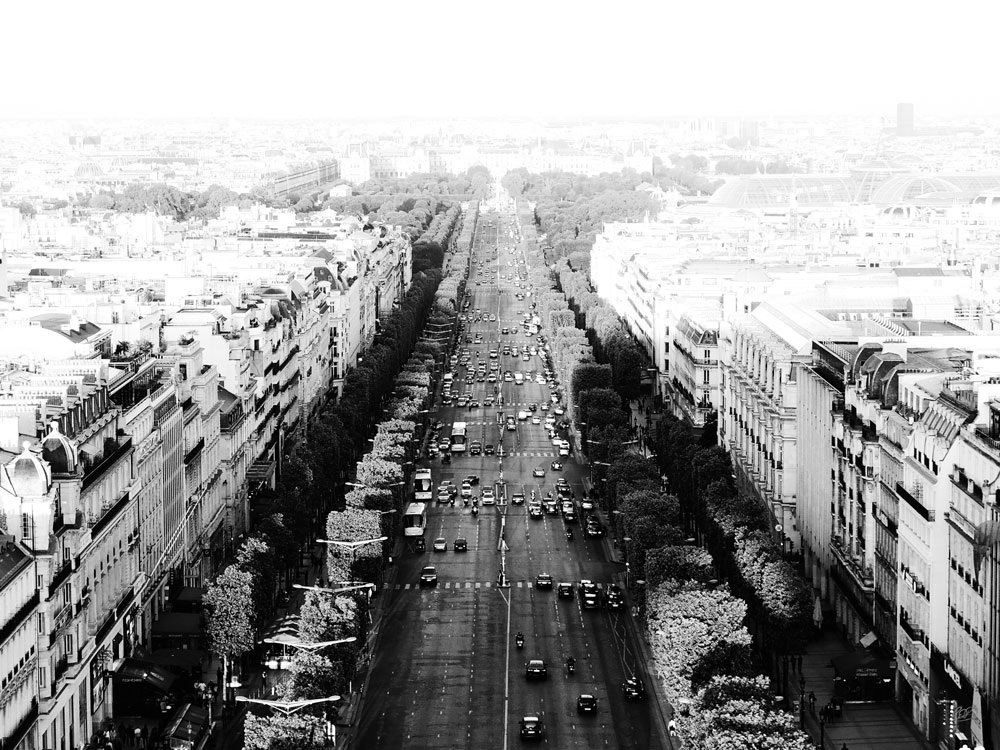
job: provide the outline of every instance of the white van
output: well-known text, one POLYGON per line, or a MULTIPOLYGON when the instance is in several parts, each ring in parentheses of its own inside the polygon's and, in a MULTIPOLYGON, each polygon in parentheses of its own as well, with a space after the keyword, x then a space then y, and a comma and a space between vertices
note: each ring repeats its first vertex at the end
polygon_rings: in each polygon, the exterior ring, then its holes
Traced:
POLYGON ((514 374, 514 383, 517 385, 522 385, 524 381, 524 377, 522 373, 519 372, 514 374))

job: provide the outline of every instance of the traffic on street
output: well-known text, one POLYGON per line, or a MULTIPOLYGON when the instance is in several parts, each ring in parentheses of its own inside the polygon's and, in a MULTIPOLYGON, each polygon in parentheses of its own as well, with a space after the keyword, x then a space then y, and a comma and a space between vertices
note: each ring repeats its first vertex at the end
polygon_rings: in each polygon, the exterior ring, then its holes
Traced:
POLYGON ((513 214, 484 212, 479 216, 472 257, 449 357, 443 368, 406 515, 404 553, 396 561, 395 585, 384 593, 381 646, 375 656, 356 730, 357 748, 506 748, 533 741, 559 748, 650 748, 652 697, 647 701, 648 678, 628 635, 624 566, 609 559, 605 522, 588 491, 586 460, 579 456, 566 409, 566 384, 557 379, 547 352, 547 342, 513 214))

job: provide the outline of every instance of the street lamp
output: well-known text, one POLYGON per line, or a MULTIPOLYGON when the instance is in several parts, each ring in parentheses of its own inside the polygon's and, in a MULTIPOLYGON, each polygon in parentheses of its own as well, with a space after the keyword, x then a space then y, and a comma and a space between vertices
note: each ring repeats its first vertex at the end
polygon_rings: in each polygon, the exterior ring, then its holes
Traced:
POLYGON ((310 699, 291 701, 282 701, 252 698, 245 696, 236 696, 236 701, 240 702, 253 703, 269 707, 282 713, 287 717, 306 707, 322 703, 333 702, 340 700, 341 696, 336 695, 323 698, 310 699))
POLYGON ((799 680, 800 694, 800 729, 804 729, 804 703, 805 695, 804 691, 805 685, 805 680, 803 676, 800 676, 799 680))
POLYGON ((285 640, 274 638, 267 638, 263 639, 263 643, 277 644, 307 651, 315 651, 327 647, 340 644, 355 642, 358 639, 354 636, 342 639, 329 641, 313 642, 307 642, 299 640, 285 640))
POLYGON ((345 547, 351 549, 352 551, 366 545, 384 541, 389 538, 386 536, 380 536, 380 537, 357 541, 334 540, 318 539, 317 542, 320 543, 345 547))
POLYGON ((318 586, 313 586, 298 584, 293 584, 293 588, 320 592, 330 594, 334 594, 363 589, 376 589, 375 583, 359 583, 336 588, 330 588, 318 586))

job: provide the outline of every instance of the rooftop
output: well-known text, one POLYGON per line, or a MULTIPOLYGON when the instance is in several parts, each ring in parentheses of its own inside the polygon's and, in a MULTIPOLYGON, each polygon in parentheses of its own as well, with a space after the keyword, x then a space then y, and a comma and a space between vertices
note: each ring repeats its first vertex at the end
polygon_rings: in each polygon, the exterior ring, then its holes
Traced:
POLYGON ((0 591, 4 588, 10 579, 31 562, 31 557, 22 550, 19 546, 14 543, 4 543, 0 545, 0 591))

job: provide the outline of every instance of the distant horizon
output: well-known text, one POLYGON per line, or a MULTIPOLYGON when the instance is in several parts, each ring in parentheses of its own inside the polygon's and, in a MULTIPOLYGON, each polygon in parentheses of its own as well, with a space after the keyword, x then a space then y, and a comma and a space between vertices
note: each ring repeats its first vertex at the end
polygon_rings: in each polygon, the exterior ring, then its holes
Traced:
POLYGON ((893 117, 897 102, 914 102, 917 119, 994 117, 1000 106, 988 82, 996 66, 993 37, 1000 5, 976 2, 931 9, 900 0, 843 0, 835 6, 806 6, 791 0, 674 4, 621 0, 612 7, 552 0, 546 3, 511 0, 503 6, 471 7, 456 0, 442 0, 431 8, 399 0, 385 0, 376 8, 306 0, 282 10, 225 0, 176 0, 167 8, 110 0, 87 4, 55 0, 45 4, 16 3, 5 9, 5 38, 0 53, 5 79, 0 108, 4 120, 236 119, 354 121, 464 119, 643 121, 692 117, 767 118, 893 117))
MULTIPOLYGON (((895 124, 895 102, 891 113, 772 113, 766 114, 704 113, 609 115, 564 114, 551 116, 507 114, 487 115, 407 115, 401 114, 364 116, 360 115, 331 116, 327 115, 217 115, 159 115, 155 114, 135 115, 43 115, 21 116, 0 113, 0 122, 67 122, 82 121, 105 122, 220 122, 227 121, 250 122, 287 122, 358 123, 403 122, 451 123, 467 121, 480 122, 529 122, 571 124, 610 123, 634 123, 651 124, 676 120, 710 119, 761 121, 791 121, 795 120, 822 121, 884 119, 889 124, 895 124)), ((936 122, 957 120, 994 119, 1000 120, 1000 107, 997 112, 941 113, 924 113, 915 105, 914 126, 918 129, 931 120, 936 122)))

